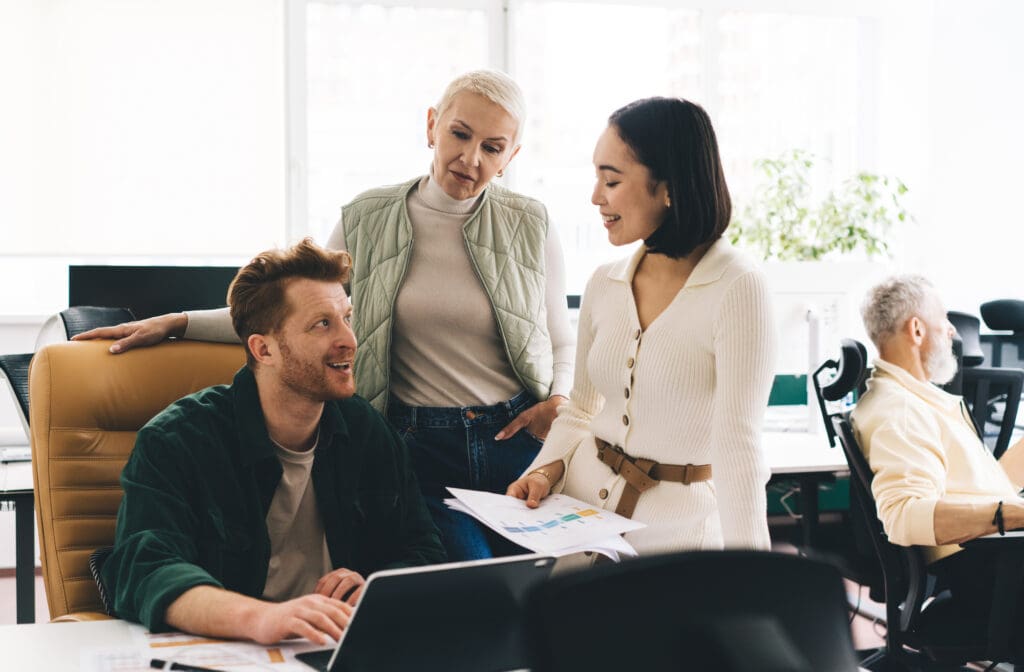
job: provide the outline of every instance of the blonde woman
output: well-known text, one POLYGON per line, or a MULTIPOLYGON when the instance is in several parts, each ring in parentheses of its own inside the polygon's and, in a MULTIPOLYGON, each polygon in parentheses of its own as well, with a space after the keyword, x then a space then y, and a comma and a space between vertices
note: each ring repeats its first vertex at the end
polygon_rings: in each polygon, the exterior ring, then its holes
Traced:
MULTIPOLYGON (((525 116, 524 96, 510 77, 495 71, 473 71, 450 82, 437 105, 427 110, 426 142, 434 151, 428 174, 363 193, 342 208, 342 217, 326 246, 350 251, 354 261, 349 289, 354 307, 353 326, 359 345, 355 368, 357 392, 388 417, 408 443, 419 481, 451 560, 473 559, 520 551, 463 514, 449 511, 442 502, 447 485, 503 492, 508 482, 531 463, 571 385, 574 344, 564 291, 564 262, 558 237, 541 202, 493 184, 517 154, 525 116)), ((155 343, 170 335, 199 340, 236 340, 226 311, 201 311, 168 315, 82 334, 81 338, 117 338, 113 352, 155 343)))

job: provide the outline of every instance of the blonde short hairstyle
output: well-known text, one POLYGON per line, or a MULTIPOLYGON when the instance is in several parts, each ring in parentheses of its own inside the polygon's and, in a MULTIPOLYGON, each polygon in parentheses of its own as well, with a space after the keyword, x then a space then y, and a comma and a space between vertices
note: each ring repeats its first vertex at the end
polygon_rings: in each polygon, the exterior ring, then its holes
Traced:
POLYGON ((865 328, 873 343, 880 349, 883 342, 903 328, 908 320, 916 316, 925 319, 924 313, 929 309, 928 303, 935 291, 931 282, 923 276, 906 274, 892 276, 877 285, 870 290, 861 307, 861 313, 865 328))
POLYGON ((481 95, 501 107, 515 119, 517 126, 514 144, 518 144, 522 136, 526 119, 526 108, 524 96, 519 86, 507 74, 493 70, 477 70, 462 74, 449 83, 436 107, 437 116, 441 117, 455 96, 461 92, 466 91, 481 95))

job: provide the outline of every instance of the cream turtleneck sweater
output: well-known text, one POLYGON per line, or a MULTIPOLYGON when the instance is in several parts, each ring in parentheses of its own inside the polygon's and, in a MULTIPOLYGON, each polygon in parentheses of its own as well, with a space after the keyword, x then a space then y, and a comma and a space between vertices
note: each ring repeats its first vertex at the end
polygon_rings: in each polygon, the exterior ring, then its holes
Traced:
MULTIPOLYGON (((395 304, 391 360, 391 392, 408 405, 451 407, 494 404, 509 399, 522 389, 507 358, 489 299, 473 269, 462 235, 462 227, 478 206, 479 197, 462 201, 451 198, 427 175, 410 194, 407 203, 414 239, 411 260, 395 304)), ((549 223, 545 251, 547 323, 553 350, 552 395, 568 396, 571 385, 575 343, 566 302, 564 258, 557 233, 549 223)), ((186 338, 195 340, 237 342, 227 309, 188 312, 186 338)), ((343 223, 340 219, 326 245, 331 249, 346 249, 343 223)))
MULTIPOLYGON (((492 404, 509 399, 523 389, 508 360, 489 299, 472 266, 463 237, 462 228, 478 206, 480 197, 464 200, 452 199, 428 174, 410 194, 407 203, 414 241, 407 272, 396 299, 391 354, 391 391, 400 401, 413 406, 455 407, 492 404)), ((558 235, 549 224, 545 251, 547 324, 551 339, 554 363, 552 395, 567 396, 571 384, 574 337, 570 326, 564 286, 564 262, 558 235)), ((343 224, 340 220, 328 242, 329 249, 346 249, 343 224)))

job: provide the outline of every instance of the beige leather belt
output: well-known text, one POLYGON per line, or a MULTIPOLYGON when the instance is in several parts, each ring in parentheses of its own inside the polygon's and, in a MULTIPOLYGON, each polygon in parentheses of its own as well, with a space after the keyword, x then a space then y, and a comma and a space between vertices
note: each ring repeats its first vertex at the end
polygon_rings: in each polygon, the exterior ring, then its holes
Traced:
POLYGON ((626 480, 626 485, 615 510, 617 514, 631 518, 641 494, 653 487, 660 481, 678 482, 685 484, 710 480, 712 476, 712 465, 667 465, 643 458, 635 458, 626 454, 619 446, 615 446, 595 436, 599 459, 626 480))

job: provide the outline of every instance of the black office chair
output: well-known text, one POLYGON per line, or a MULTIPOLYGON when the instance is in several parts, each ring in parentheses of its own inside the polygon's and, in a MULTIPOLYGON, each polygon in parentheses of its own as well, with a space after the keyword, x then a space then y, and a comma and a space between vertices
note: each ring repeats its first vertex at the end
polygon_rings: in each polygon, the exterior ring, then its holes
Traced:
MULTIPOLYGON (((93 328, 115 325, 136 319, 131 310, 124 308, 82 306, 68 308, 49 320, 60 329, 59 340, 68 340, 76 335, 93 328)), ((29 433, 29 409, 28 374, 32 353, 0 355, 0 373, 6 378, 13 393, 19 413, 19 418, 26 433, 26 440, 29 433)))
POLYGON ((704 551, 648 557, 557 576, 536 588, 527 600, 526 623, 535 672, 571 670, 642 670, 649 672, 685 670, 809 672, 857 670, 857 663, 851 640, 843 583, 837 570, 830 565, 794 555, 748 551, 704 551))
MULTIPOLYGON (((808 555, 828 561, 838 566, 846 578, 868 588, 871 599, 877 602, 884 602, 884 588, 881 571, 869 538, 870 531, 866 529, 857 517, 846 512, 833 535, 819 535, 821 542, 815 548, 803 550, 808 555)), ((836 447, 836 437, 829 417, 834 413, 848 412, 847 407, 838 403, 855 391, 857 397, 864 392, 867 373, 867 352, 863 345, 854 340, 843 340, 842 357, 826 360, 812 373, 812 383, 829 442, 832 447, 836 447)), ((857 490, 851 488, 849 492, 850 508, 856 507, 857 490)))
POLYGON ((135 320, 135 316, 129 308, 88 306, 73 306, 58 313, 64 325, 66 335, 69 340, 76 335, 95 328, 115 325, 135 320))
POLYGON ((9 355, 0 355, 0 373, 7 381, 17 407, 20 420, 27 436, 28 432, 28 412, 29 406, 28 383, 28 371, 32 354, 11 354, 9 355))
POLYGON ((128 308, 91 306, 72 306, 50 317, 42 326, 36 342, 35 350, 39 350, 45 345, 56 342, 62 342, 91 329, 99 327, 112 326, 125 322, 136 320, 134 313, 128 308))
POLYGON ((997 459, 1001 457, 1009 446, 1015 426, 1024 385, 1024 370, 1017 368, 977 367, 962 369, 962 395, 971 413, 975 426, 984 442, 989 446, 997 459))
POLYGON ((984 363, 985 356, 981 346, 980 333, 980 319, 970 314, 956 311, 947 311, 947 318, 954 327, 963 344, 962 355, 962 366, 966 368, 978 366, 984 363))
MULTIPOLYGON (((1013 659, 1009 626, 1014 620, 1014 602, 994 603, 987 623, 957 612, 946 595, 931 600, 934 582, 930 577, 921 547, 899 547, 890 542, 882 527, 871 490, 873 473, 857 441, 847 413, 832 413, 829 418, 833 431, 843 450, 851 471, 851 513, 869 533, 883 577, 887 627, 885 648, 861 662, 861 666, 870 669, 917 669, 940 665, 957 665, 980 660, 1006 661, 1013 659), (927 659, 923 661, 917 652, 923 653, 927 659)), ((1015 596, 1014 582, 1020 584, 1020 576, 1014 576, 1014 567, 1019 567, 1022 556, 1018 544, 1005 544, 1006 561, 1000 561, 1000 584, 1015 596)), ((842 347, 842 364, 853 369, 862 361, 863 345, 845 338, 842 347)), ((841 386, 828 392, 832 396, 845 394, 841 386)), ((845 379, 847 383, 858 379, 852 374, 845 379)))
POLYGON ((1024 301, 1013 299, 1003 299, 983 303, 980 307, 981 316, 988 328, 994 332, 1004 332, 985 336, 987 340, 992 343, 992 357, 990 362, 992 366, 1010 366, 1021 367, 1024 363, 1024 301))

